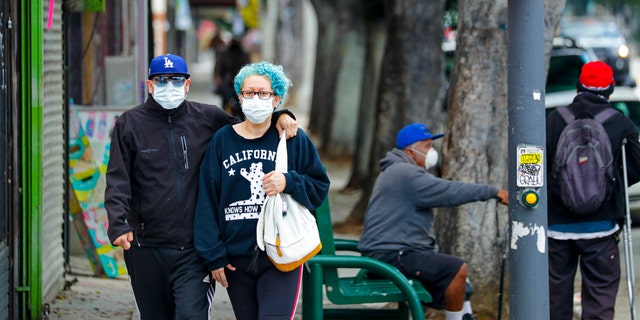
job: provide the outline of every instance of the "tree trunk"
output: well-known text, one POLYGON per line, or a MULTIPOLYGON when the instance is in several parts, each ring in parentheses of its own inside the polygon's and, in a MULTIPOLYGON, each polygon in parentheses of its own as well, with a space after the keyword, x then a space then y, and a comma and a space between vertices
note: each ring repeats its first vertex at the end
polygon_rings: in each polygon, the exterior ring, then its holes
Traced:
POLYGON ((545 17, 544 19, 545 59, 545 70, 549 71, 548 70, 550 54, 552 47, 552 42, 555 35, 561 19, 563 14, 564 9, 566 4, 566 0, 544 0, 544 13, 545 17))
POLYGON ((375 128, 377 99, 379 83, 386 40, 386 27, 384 21, 384 5, 383 0, 376 1, 368 1, 366 9, 366 39, 365 62, 361 92, 360 105, 358 111, 358 116, 357 129, 352 162, 352 169, 351 176, 346 186, 344 187, 343 192, 361 189, 364 185, 369 174, 369 163, 373 142, 373 133, 375 128))
POLYGON ((321 136, 323 132, 330 131, 330 119, 333 113, 333 104, 335 97, 336 78, 338 73, 338 68, 341 64, 341 54, 340 50, 337 46, 338 29, 337 10, 339 0, 311 0, 317 15, 318 27, 318 44, 316 50, 316 57, 311 104, 309 115, 309 123, 308 128, 309 134, 313 136, 319 150, 322 146, 321 136))
POLYGON ((320 152, 326 156, 335 157, 340 157, 353 154, 354 144, 359 119, 357 118, 360 101, 365 64, 366 48, 366 28, 363 15, 364 7, 364 0, 342 0, 339 4, 339 10, 338 24, 339 28, 338 47, 341 51, 341 64, 336 78, 335 97, 332 109, 332 117, 327 119, 330 129, 321 133, 323 143, 320 152))
POLYGON ((441 47, 443 36, 442 18, 444 9, 444 0, 431 1, 415 0, 395 0, 386 2, 386 12, 387 38, 378 90, 377 117, 370 160, 365 192, 350 214, 348 220, 355 223, 362 223, 373 183, 379 172, 379 160, 394 147, 396 134, 402 127, 410 123, 425 122, 431 127, 443 126, 444 113, 442 109, 444 79, 442 51, 441 47))
MULTIPOLYGON (((459 1, 459 12, 454 71, 448 109, 448 122, 443 148, 443 177, 451 180, 484 183, 507 189, 507 92, 507 33, 506 29, 507 15, 507 0, 459 1)), ((499 279, 500 261, 502 227, 508 219, 506 207, 499 207, 495 200, 468 204, 458 207, 437 209, 436 232, 442 252, 459 256, 467 261, 469 268, 469 277, 474 286, 474 292, 483 292, 472 297, 474 309, 478 312, 486 312, 496 309, 499 279)))
POLYGON ((291 1, 279 0, 278 12, 276 28, 275 47, 275 62, 282 65, 287 75, 294 85, 289 92, 286 102, 288 106, 297 106, 297 86, 302 82, 304 69, 302 65, 304 61, 303 56, 304 49, 303 32, 303 1, 291 1))
MULTIPOLYGON (((454 76, 450 93, 447 129, 443 149, 443 175, 446 179, 488 184, 507 189, 507 130, 508 126, 507 85, 507 0, 485 0, 481 1, 460 1, 454 76)), ((472 298, 474 309, 477 313, 497 315, 497 311, 500 274, 502 243, 504 236, 504 227, 508 221, 508 209, 492 200, 464 205, 459 207, 438 209, 436 217, 436 231, 441 251, 461 257, 467 261, 469 268, 469 277, 477 293, 472 298)), ((554 32, 561 16, 564 4, 546 0, 545 34, 547 62, 554 32)))

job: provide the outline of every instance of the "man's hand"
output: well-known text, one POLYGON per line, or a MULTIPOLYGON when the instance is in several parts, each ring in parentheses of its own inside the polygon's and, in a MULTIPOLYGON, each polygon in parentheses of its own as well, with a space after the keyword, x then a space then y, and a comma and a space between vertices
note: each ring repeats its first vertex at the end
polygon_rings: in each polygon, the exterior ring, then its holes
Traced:
POLYGON ((289 139, 296 136, 298 127, 297 121, 290 116, 286 113, 282 113, 279 117, 276 124, 276 128, 278 131, 279 137, 284 129, 286 132, 286 138, 289 139))
MULTIPOLYGON (((224 270, 224 267, 211 271, 212 277, 224 287, 227 288, 228 284, 224 270)), ((230 264, 227 264, 226 268, 232 271, 236 271, 236 268, 230 264)))
POLYGON ((500 189, 498 192, 497 197, 500 201, 501 204, 507 205, 508 203, 508 191, 504 190, 505 189, 500 189))
POLYGON ((129 232, 127 233, 122 235, 117 238, 113 243, 113 245, 117 246, 121 246, 124 250, 126 250, 130 249, 131 245, 130 243, 133 241, 133 232, 129 232))

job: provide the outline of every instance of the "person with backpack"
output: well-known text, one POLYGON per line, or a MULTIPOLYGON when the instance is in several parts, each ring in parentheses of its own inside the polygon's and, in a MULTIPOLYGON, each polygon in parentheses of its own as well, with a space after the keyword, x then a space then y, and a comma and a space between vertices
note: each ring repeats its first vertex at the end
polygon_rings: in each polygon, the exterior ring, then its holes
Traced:
POLYGON ((546 119, 546 136, 548 179, 548 227, 550 320, 573 319, 574 281, 579 264, 582 278, 582 319, 614 319, 615 302, 621 276, 618 240, 625 214, 624 183, 622 163, 623 140, 626 139, 626 157, 628 172, 628 184, 632 185, 640 180, 640 146, 638 130, 631 120, 610 106, 608 99, 614 89, 613 70, 603 61, 594 61, 584 65, 576 85, 577 94, 572 103, 551 112, 546 119))

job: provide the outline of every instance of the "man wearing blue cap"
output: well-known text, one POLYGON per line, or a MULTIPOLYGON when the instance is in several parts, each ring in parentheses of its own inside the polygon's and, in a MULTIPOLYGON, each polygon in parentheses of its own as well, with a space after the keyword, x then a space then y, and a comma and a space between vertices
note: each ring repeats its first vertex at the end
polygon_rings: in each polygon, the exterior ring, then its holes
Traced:
POLYGON ((358 245, 363 255, 381 260, 393 265, 407 277, 419 280, 432 295, 434 300, 434 306, 444 305, 446 312, 446 320, 474 319, 469 301, 465 301, 467 265, 460 257, 439 253, 433 228, 433 208, 458 206, 470 202, 497 199, 503 204, 508 204, 508 191, 487 185, 450 181, 436 177, 427 171, 438 163, 438 154, 433 145, 433 140, 441 138, 443 134, 432 135, 425 124, 411 124, 400 130, 397 136, 397 146, 380 161, 381 172, 375 183, 364 220, 364 228, 358 245))
MULTIPOLYGON (((195 251, 193 244, 193 224, 201 160, 214 133, 220 128, 240 121, 216 106, 185 100, 191 80, 185 60, 178 55, 168 54, 154 58, 150 63, 147 87, 150 95, 146 102, 123 113, 115 123, 111 139, 110 156, 106 177, 105 206, 109 218, 108 235, 113 245, 122 246, 137 308, 143 320, 209 319, 214 286, 208 269, 195 251)), ((297 133, 297 122, 281 111, 273 117, 278 122, 276 126, 280 132, 285 128, 289 138, 297 133)))

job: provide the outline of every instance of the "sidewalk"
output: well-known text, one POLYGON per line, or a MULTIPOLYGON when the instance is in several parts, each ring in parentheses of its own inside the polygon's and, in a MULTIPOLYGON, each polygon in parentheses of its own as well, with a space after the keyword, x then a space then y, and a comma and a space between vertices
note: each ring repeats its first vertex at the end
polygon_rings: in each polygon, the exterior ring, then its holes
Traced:
MULTIPOLYGON (((114 279, 102 278, 97 278, 93 276, 87 259, 83 256, 71 256, 71 274, 66 277, 67 281, 74 281, 67 290, 61 291, 57 298, 50 305, 50 313, 48 319, 53 320, 76 320, 80 319, 109 320, 125 320, 136 319, 134 315, 135 307, 132 294, 128 280, 124 277, 114 279)), ((225 290, 217 287, 212 310, 212 319, 223 320, 234 320, 233 312, 225 290)), ((622 277, 616 307, 616 319, 631 319, 627 288, 626 275, 623 261, 622 266, 622 277)), ((640 228, 635 228, 632 233, 633 237, 634 253, 636 272, 640 263, 640 228)), ((333 202, 341 202, 348 203, 350 196, 339 195, 334 189, 331 195, 342 199, 333 202)), ((636 309, 640 308, 637 302, 640 291, 636 283, 636 309)), ((300 303, 297 312, 298 316, 302 312, 300 303)), ((579 307, 576 307, 575 311, 579 314, 579 307)), ((295 319, 301 319, 301 315, 295 319)))

